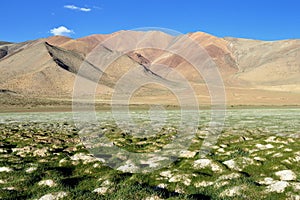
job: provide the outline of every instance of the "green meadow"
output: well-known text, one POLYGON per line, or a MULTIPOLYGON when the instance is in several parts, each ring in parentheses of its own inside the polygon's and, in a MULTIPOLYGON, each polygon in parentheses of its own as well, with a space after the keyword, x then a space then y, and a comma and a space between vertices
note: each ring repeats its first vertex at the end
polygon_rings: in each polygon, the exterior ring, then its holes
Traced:
MULTIPOLYGON (((86 147, 83 136, 73 120, 72 113, 0 113, 0 199, 138 199, 154 200, 159 199, 300 199, 300 109, 277 109, 228 109, 222 131, 216 135, 211 135, 208 126, 210 118, 210 111, 200 111, 199 122, 188 146, 177 155, 172 162, 159 166, 160 162, 147 163, 147 171, 143 171, 143 165, 135 165, 135 161, 130 157, 123 158, 127 163, 133 163, 127 166, 127 172, 123 166, 114 167, 106 165, 106 160, 114 160, 121 159, 122 155, 117 154, 107 155, 100 152, 94 157, 93 148, 86 147), (209 145, 206 153, 199 151, 205 142, 209 145), (137 169, 142 168, 138 173, 130 172, 130 167, 137 169), (155 168, 151 169, 152 163, 156 163, 155 168)), ((158 152, 171 143, 181 133, 176 130, 176 124, 166 122, 163 127, 154 128, 150 134, 138 135, 133 132, 126 131, 116 123, 111 122, 106 116, 107 112, 103 111, 98 113, 100 134, 105 140, 122 150, 136 154, 158 152)), ((167 111, 169 116, 177 116, 177 111, 167 111)), ((147 111, 136 111, 137 115, 146 116, 147 111)), ((135 120, 136 125, 144 123, 142 117, 135 120)), ((163 153, 161 159, 156 154, 156 160, 162 160, 166 157, 163 153)), ((99 145, 99 140, 94 140, 94 145, 99 145)))

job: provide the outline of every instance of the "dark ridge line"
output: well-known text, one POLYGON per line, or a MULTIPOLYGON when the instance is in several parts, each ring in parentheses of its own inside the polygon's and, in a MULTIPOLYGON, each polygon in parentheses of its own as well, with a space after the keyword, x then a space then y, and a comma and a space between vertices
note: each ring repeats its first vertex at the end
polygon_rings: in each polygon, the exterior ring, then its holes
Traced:
POLYGON ((101 46, 108 51, 112 53, 113 53, 113 50, 102 44, 99 45, 101 46))
POLYGON ((4 59, 8 54, 8 47, 6 46, 2 46, 4 47, 0 47, 0 61, 3 57, 4 59))
POLYGON ((49 54, 53 60, 58 66, 67 71, 74 74, 82 77, 98 84, 101 82, 102 85, 105 85, 109 87, 112 87, 116 84, 110 80, 113 80, 108 74, 104 72, 88 61, 81 55, 76 52, 69 50, 64 49, 50 44, 48 42, 44 42, 45 45, 49 54), (50 51, 61 51, 65 53, 69 54, 79 59, 81 63, 79 67, 79 68, 75 66, 71 67, 68 65, 64 63, 63 59, 58 58, 50 51), (82 71, 81 73, 80 68, 81 64, 87 64, 90 69, 95 70, 96 73, 98 73, 102 74, 100 79, 99 77, 99 79, 91 77, 86 74, 82 71), (108 80, 109 81, 104 81, 104 79, 108 80), (100 81, 103 80, 102 82, 100 81))
POLYGON ((0 93, 7 94, 19 94, 17 92, 7 89, 0 89, 0 93))
MULTIPOLYGON (((79 54, 75 52, 66 50, 62 48, 57 47, 52 45, 47 42, 45 42, 46 46, 47 47, 47 45, 54 49, 68 53, 73 54, 74 56, 79 58, 82 59, 82 63, 86 63, 90 65, 94 70, 95 68, 95 70, 107 75, 107 74, 98 68, 88 61, 87 61, 79 54)), ((58 61, 59 63, 55 62, 58 64, 61 63, 64 67, 61 66, 62 68, 67 70, 67 69, 71 68, 70 67, 64 64, 59 58, 55 58, 55 56, 50 52, 48 48, 47 48, 49 55, 50 53, 50 56, 55 60, 53 61, 58 61)), ((73 70, 74 72, 72 73, 78 73, 79 70, 73 70)))
POLYGON ((151 70, 146 66, 143 64, 141 64, 133 59, 132 57, 126 54, 123 55, 125 55, 133 61, 139 65, 143 67, 143 70, 145 74, 149 74, 155 77, 156 78, 162 79, 162 80, 167 82, 168 83, 172 84, 176 84, 178 83, 169 80, 157 74, 151 70))

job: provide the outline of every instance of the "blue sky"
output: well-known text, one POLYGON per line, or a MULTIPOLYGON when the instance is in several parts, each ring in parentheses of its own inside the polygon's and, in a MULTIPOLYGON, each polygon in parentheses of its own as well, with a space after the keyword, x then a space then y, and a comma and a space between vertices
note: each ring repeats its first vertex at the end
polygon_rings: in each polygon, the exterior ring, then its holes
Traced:
POLYGON ((300 38, 300 0, 294 0, 193 0, 195 1, 187 0, 182 1, 176 0, 129 0, 125 1, 119 0, 22 0, 13 0, 5 1, 1 1, 0 22, 1 26, 0 33, 0 41, 6 41, 19 42, 39 38, 48 37, 54 34, 63 34, 74 38, 78 38, 97 33, 109 33, 121 30, 127 30, 142 27, 159 27, 172 29, 184 33, 199 31, 203 31, 221 37, 227 36, 268 40, 275 40, 293 38, 300 38))

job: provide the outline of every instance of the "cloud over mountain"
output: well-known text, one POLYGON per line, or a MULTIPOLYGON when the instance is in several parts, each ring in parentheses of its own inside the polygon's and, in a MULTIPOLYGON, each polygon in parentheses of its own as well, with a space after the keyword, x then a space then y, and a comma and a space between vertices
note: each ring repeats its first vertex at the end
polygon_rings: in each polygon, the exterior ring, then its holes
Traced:
POLYGON ((74 34, 74 31, 69 29, 64 26, 59 26, 61 27, 54 28, 49 31, 54 35, 69 36, 67 35, 74 34))

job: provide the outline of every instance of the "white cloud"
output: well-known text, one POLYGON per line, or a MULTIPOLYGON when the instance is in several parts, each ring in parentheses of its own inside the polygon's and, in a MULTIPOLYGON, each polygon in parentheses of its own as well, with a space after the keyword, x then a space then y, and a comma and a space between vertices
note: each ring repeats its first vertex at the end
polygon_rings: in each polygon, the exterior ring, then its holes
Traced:
POLYGON ((88 12, 92 10, 89 8, 80 8, 80 11, 88 12))
POLYGON ((66 5, 63 7, 68 9, 75 10, 79 8, 73 5, 66 5))
POLYGON ((54 35, 58 35, 67 36, 74 33, 74 31, 72 30, 70 30, 64 26, 59 26, 61 27, 54 28, 49 31, 54 35))
POLYGON ((69 9, 73 10, 77 10, 85 12, 88 12, 92 10, 89 8, 82 7, 78 7, 74 5, 66 5, 63 7, 69 9))

